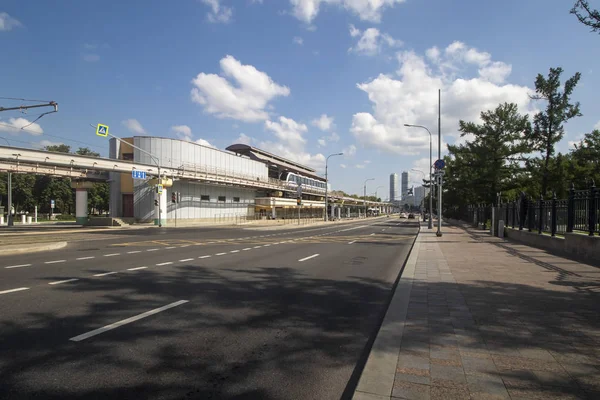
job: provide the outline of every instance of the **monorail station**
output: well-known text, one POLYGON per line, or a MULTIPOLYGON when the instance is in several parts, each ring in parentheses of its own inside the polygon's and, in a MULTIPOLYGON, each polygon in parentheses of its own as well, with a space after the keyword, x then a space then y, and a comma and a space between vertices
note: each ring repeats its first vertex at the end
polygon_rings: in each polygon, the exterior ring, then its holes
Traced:
MULTIPOLYGON (((142 173, 109 172, 111 217, 140 222, 159 221, 164 225, 176 219, 190 221, 207 222, 230 218, 251 219, 264 219, 308 217, 324 218, 326 182, 313 169, 295 162, 244 144, 235 144, 221 150, 178 139, 142 136, 137 136, 118 140, 110 139, 110 158, 144 165, 160 167, 167 173, 159 171, 160 179, 142 173), (297 186, 301 186, 301 201, 299 206, 298 196, 300 192, 297 186)), ((365 216, 366 206, 384 213, 390 211, 389 204, 368 202, 351 198, 336 198, 329 198, 328 213, 333 218, 341 218, 365 216)))

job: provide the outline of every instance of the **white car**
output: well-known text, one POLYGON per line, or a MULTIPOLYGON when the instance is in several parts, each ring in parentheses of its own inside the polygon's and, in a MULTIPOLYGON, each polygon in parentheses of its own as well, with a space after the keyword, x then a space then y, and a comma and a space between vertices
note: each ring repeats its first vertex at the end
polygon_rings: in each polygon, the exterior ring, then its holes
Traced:
POLYGON ((404 212, 403 211, 400 215, 400 218, 406 219, 408 218, 408 214, 404 212))

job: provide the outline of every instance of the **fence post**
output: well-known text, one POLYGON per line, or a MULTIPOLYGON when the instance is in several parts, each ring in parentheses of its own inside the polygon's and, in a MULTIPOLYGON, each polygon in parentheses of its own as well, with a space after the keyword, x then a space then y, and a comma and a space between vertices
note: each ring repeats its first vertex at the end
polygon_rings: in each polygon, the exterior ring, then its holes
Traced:
POLYGON ((551 236, 555 236, 556 235, 557 227, 557 199, 556 192, 553 192, 552 202, 551 215, 551 236))
POLYGON ((566 233, 572 233, 574 226, 575 212, 574 208, 575 204, 575 188, 573 182, 569 190, 569 194, 567 206, 567 222, 566 233))
POLYGON ((504 204, 505 208, 505 225, 508 226, 509 222, 509 203, 507 199, 507 202, 504 204))
POLYGON ((529 196, 531 197, 525 201, 527 201, 528 221, 528 232, 532 232, 534 225, 534 217, 533 219, 534 213, 534 201, 532 196, 529 196))
POLYGON ((594 236, 596 221, 596 204, 595 200, 596 194, 596 188, 594 180, 592 179, 590 190, 589 189, 588 214, 589 236, 594 236))
POLYGON ((514 199, 512 203, 513 205, 512 210, 513 208, 512 217, 512 228, 515 229, 516 215, 516 207, 517 201, 515 200, 514 199))
POLYGON ((538 234, 542 234, 543 228, 543 220, 542 216, 544 211, 543 206, 543 194, 540 194, 540 196, 538 208, 539 215, 538 216, 539 221, 538 222, 538 234))
POLYGON ((519 226, 519 230, 523 230, 525 217, 527 213, 527 203, 526 196, 524 192, 521 192, 520 199, 520 208, 519 213, 520 211, 519 226))

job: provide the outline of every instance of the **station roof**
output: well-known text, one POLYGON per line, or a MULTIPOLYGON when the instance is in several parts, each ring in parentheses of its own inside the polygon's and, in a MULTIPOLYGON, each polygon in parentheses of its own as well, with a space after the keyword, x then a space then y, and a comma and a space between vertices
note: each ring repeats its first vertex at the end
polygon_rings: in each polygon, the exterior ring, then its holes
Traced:
POLYGON ((226 148, 226 150, 249 157, 251 159, 262 162, 270 166, 274 166, 283 171, 295 172, 319 180, 325 180, 316 174, 316 170, 307 166, 295 162, 260 149, 244 144, 233 144, 226 148))

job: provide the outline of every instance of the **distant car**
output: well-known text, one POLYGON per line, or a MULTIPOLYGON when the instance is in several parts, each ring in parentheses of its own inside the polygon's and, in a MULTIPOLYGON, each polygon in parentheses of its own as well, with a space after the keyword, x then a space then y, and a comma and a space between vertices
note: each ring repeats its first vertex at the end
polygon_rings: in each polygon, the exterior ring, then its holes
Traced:
POLYGON ((400 218, 408 218, 408 215, 406 213, 402 212, 400 215, 400 218))
POLYGON ((415 219, 415 215, 412 213, 411 213, 408 215, 408 219, 415 219))

